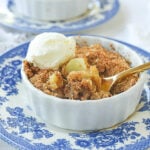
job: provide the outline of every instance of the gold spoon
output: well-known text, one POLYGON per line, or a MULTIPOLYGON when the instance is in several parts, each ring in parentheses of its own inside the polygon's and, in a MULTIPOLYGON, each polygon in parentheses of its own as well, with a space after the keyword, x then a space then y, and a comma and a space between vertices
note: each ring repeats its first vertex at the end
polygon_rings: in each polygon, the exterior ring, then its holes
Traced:
POLYGON ((101 90, 106 91, 110 91, 110 90, 112 87, 118 80, 123 78, 134 73, 144 72, 142 71, 149 69, 150 69, 150 62, 143 64, 139 66, 132 68, 129 69, 119 73, 113 76, 104 78, 102 80, 102 85, 101 90))

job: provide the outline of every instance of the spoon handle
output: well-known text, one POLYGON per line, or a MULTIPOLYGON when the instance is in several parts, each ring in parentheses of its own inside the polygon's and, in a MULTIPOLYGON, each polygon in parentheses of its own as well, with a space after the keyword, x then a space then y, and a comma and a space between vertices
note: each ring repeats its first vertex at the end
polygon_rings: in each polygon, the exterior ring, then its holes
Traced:
POLYGON ((139 66, 132 68, 131 68, 120 73, 116 76, 119 80, 120 79, 128 75, 135 73, 144 72, 142 71, 150 69, 150 62, 143 64, 139 66))

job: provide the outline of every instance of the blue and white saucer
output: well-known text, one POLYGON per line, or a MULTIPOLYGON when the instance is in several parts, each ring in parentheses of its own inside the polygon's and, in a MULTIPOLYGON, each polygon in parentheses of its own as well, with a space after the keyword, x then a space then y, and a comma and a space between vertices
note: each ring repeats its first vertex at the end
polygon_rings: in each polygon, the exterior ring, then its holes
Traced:
MULTIPOLYGON (((15 147, 21 150, 83 150, 81 149, 90 150, 104 149, 111 150, 144 150, 150 147, 150 81, 146 84, 141 97, 140 103, 137 108, 135 113, 131 116, 125 121, 111 128, 98 131, 84 132, 78 132, 65 130, 52 126, 48 126, 39 118, 33 113, 29 106, 26 105, 25 102, 28 97, 24 94, 22 92, 23 85, 21 81, 21 76, 20 72, 22 61, 25 57, 29 42, 11 50, 1 56, 0 57, 0 138, 15 147)), ((139 48, 123 42, 117 41, 129 47, 134 51, 138 53, 146 61, 150 61, 150 53, 146 52, 139 48)), ((148 74, 150 77, 150 72, 148 74)))
POLYGON ((87 12, 81 16, 77 17, 73 19, 57 22, 45 22, 36 20, 32 20, 28 18, 26 18, 22 16, 17 15, 17 13, 15 11, 15 5, 12 0, 3 0, 1 1, 5 1, 6 5, 0 6, 0 24, 4 25, 5 26, 19 30, 35 33, 46 32, 60 32, 64 33, 82 30, 94 27, 102 24, 108 21, 109 20, 118 12, 119 8, 119 4, 118 0, 91 0, 93 1, 89 4, 89 8, 87 12), (6 1, 8 1, 8 3, 6 3, 6 1))

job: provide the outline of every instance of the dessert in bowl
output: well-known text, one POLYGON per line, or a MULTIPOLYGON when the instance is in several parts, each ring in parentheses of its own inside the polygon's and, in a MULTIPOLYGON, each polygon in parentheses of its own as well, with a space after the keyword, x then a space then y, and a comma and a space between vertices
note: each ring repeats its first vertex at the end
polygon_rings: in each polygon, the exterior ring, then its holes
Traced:
POLYGON ((81 2, 81 0, 20 0, 14 0, 15 7, 15 11, 16 13, 25 17, 26 17, 37 20, 50 21, 57 21, 69 19, 76 17, 83 14, 87 11, 90 0, 84 0, 84 2, 81 2))
POLYGON ((141 93, 146 79, 145 73, 131 75, 123 80, 116 83, 109 93, 101 90, 102 78, 104 76, 109 76, 132 67, 143 63, 142 59, 133 51, 127 47, 114 41, 94 36, 79 36, 65 37, 64 35, 56 33, 44 33, 39 35, 30 43, 26 57, 23 63, 21 72, 23 81, 27 95, 27 102, 35 113, 40 117, 48 124, 57 126, 62 128, 74 130, 96 130, 110 127, 125 120, 128 117, 134 112, 139 102, 141 93))

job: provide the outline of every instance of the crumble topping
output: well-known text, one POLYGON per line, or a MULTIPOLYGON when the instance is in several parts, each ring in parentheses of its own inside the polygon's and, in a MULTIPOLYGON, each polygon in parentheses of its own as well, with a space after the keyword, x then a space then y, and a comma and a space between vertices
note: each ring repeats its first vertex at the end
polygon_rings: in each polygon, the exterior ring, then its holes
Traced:
POLYGON ((106 77, 114 75, 122 71, 130 68, 130 63, 118 53, 114 50, 108 50, 104 48, 100 44, 96 44, 89 46, 86 45, 82 46, 76 45, 75 57, 61 66, 57 70, 47 69, 41 69, 35 66, 31 63, 25 60, 24 63, 24 70, 27 76, 30 81, 34 86, 47 94, 55 96, 62 98, 77 100, 92 100, 99 99, 112 96, 116 94, 120 93, 128 89, 136 83, 138 79, 138 74, 134 74, 129 76, 122 80, 117 82, 112 88, 110 92, 106 92, 101 90, 101 81, 102 77, 106 77))

